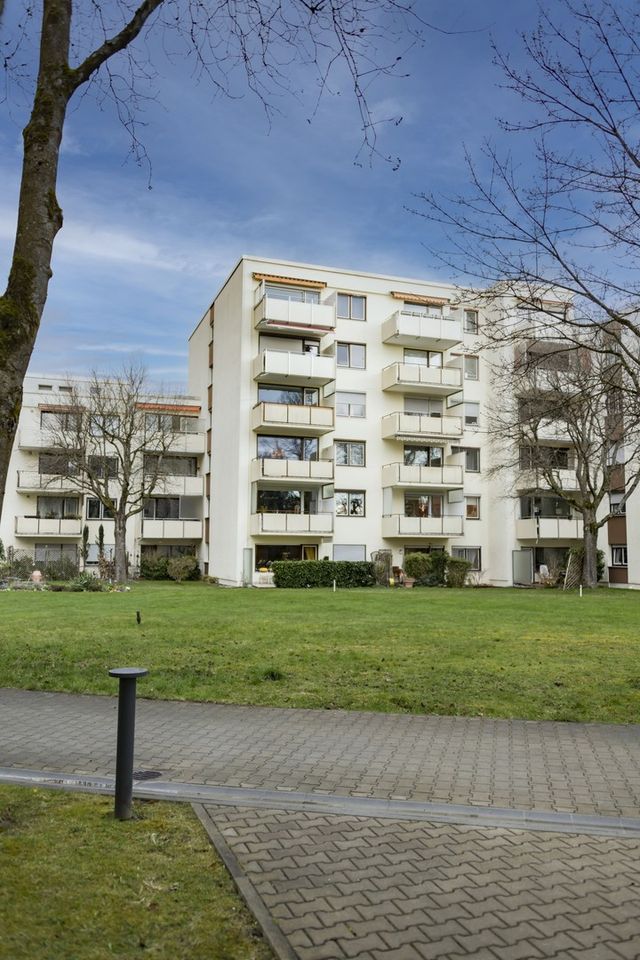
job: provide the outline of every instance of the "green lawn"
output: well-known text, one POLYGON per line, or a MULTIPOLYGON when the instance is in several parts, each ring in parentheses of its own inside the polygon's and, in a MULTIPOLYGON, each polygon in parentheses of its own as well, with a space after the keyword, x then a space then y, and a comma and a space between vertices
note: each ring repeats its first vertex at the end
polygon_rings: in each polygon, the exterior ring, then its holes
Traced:
POLYGON ((117 684, 106 675, 109 666, 143 665, 151 672, 138 686, 141 696, 271 705, 575 720, 640 722, 640 593, 602 589, 588 596, 552 591, 416 589, 332 591, 229 590, 201 584, 140 583, 127 593, 101 594, 0 592, 0 686, 115 694, 117 684), (136 609, 141 611, 142 624, 136 624, 136 609))
POLYGON ((268 960, 273 957, 188 804, 136 803, 136 819, 122 824, 112 818, 113 800, 100 797, 0 786, 0 857, 3 881, 0 885, 0 959, 5 960, 99 960, 147 957, 157 960, 213 960, 268 960))

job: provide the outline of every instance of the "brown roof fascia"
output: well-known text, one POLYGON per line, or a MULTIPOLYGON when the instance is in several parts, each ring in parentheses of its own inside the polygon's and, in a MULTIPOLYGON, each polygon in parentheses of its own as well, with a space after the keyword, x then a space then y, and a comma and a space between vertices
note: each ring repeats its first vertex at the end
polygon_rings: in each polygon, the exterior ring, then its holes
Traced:
POLYGON ((285 285, 291 285, 315 289, 323 289, 327 287, 326 282, 274 275, 270 275, 256 272, 254 272, 252 277, 256 280, 285 285))
POLYGON ((442 306, 448 304, 451 300, 448 298, 436 297, 417 294, 407 293, 396 291, 391 291, 391 295, 396 299, 400 299, 408 303, 412 303, 421 305, 442 306))
POLYGON ((153 403, 140 402, 136 405, 137 409, 144 410, 176 413, 199 414, 201 409, 201 405, 189 405, 153 403))

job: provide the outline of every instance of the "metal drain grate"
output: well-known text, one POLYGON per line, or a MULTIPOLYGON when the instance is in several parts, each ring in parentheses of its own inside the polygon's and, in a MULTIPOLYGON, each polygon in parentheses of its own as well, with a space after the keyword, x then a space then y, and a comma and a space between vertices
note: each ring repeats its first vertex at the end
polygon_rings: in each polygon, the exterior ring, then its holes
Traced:
POLYGON ((162 775, 160 771, 146 770, 133 771, 133 780, 152 780, 160 778, 162 775))

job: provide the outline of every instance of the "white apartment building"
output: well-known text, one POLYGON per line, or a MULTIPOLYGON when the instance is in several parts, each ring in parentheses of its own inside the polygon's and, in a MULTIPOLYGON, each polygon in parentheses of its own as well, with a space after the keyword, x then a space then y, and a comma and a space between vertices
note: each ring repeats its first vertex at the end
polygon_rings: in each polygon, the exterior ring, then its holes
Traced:
MULTIPOLYGON (((148 404, 156 414, 172 417, 174 435, 164 475, 142 513, 129 521, 127 549, 134 569, 145 554, 196 553, 204 571, 229 586, 268 584, 268 565, 277 558, 366 560, 379 551, 391 552, 393 566, 402 568, 407 552, 443 550, 471 561, 474 578, 497 587, 532 581, 542 565, 551 569, 582 536, 582 521, 544 488, 533 492, 526 462, 510 476, 489 476, 494 450, 486 431, 488 411, 504 400, 495 394, 487 353, 477 351, 487 317, 477 304, 460 302, 458 289, 451 285, 244 256, 227 279, 189 341, 189 395, 148 404)), ((63 415, 72 389, 65 378, 29 376, 0 525, 3 544, 34 552, 36 560, 79 553, 84 525, 89 528, 89 568, 97 561, 97 528, 103 524, 107 549, 114 543, 109 518, 97 501, 60 476, 47 430, 48 418, 63 415)), ((600 533, 611 585, 640 587, 640 552, 630 549, 640 533, 640 493, 600 533)), ((562 436, 550 438, 566 487, 575 481, 570 444, 562 436)))
MULTIPOLYGON (((36 375, 27 377, 24 386, 24 401, 10 466, 0 527, 0 538, 5 546, 30 553, 39 564, 65 557, 76 563, 80 559, 83 528, 88 527, 88 545, 87 570, 97 570, 99 526, 103 526, 105 555, 109 557, 114 549, 113 520, 97 498, 81 490, 60 461, 61 453, 52 443, 52 428, 59 425, 61 417, 73 416, 72 399, 75 390, 89 389, 88 383, 78 379, 36 375)), ((164 471, 143 511, 129 519, 127 526, 127 548, 131 569, 137 569, 145 552, 169 556, 185 553, 199 553, 203 534, 205 428, 198 399, 190 396, 168 398, 166 403, 156 396, 141 404, 150 415, 171 417, 172 437, 170 455, 164 457, 164 471)), ((118 497, 118 476, 113 480, 113 496, 118 497)), ((151 446, 147 455, 155 456, 151 446)))
MULTIPOLYGON (((494 396, 486 356, 476 351, 485 318, 475 304, 459 302, 459 291, 451 285, 273 260, 242 257, 190 338, 189 385, 209 416, 206 487, 208 503, 203 558, 209 573, 228 585, 261 583, 269 562, 278 559, 369 559, 376 550, 392 551, 393 565, 401 567, 406 553, 442 549, 471 561, 476 578, 501 587, 524 581, 543 564, 549 567, 582 538, 582 522, 543 489, 531 497, 526 465, 507 482, 489 478, 492 452, 484 427, 488 406, 501 400, 494 396)), ((628 517, 615 517, 614 543, 601 543, 609 555, 611 581, 640 585, 640 555, 632 566, 626 549, 628 517)), ((557 456, 567 455, 567 483, 571 473, 570 451, 559 440, 557 456)))

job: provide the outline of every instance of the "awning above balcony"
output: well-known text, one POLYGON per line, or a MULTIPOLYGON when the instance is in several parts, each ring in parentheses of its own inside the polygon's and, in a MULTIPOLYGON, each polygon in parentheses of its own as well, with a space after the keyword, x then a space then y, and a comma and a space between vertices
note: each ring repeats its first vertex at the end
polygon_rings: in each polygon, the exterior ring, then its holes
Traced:
POLYGON ((289 285, 314 289, 323 289, 327 286, 326 282, 296 278, 275 275, 271 275, 255 272, 252 275, 255 280, 278 284, 289 285))
POLYGON ((391 291, 391 296, 404 302, 423 305, 438 306, 442 306, 447 304, 450 302, 449 298, 436 297, 395 291, 391 291))

